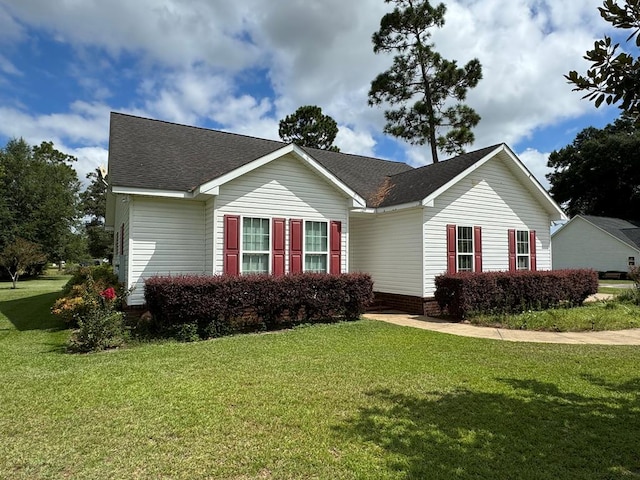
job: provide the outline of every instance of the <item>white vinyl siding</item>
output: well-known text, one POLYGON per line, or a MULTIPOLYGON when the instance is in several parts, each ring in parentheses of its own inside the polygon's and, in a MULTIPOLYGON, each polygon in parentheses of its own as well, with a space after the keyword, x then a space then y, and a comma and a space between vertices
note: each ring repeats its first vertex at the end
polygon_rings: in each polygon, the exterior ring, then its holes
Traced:
POLYGON ((128 260, 129 250, 130 201, 131 197, 124 195, 115 195, 115 202, 116 206, 115 213, 114 236, 114 255, 113 259, 114 269, 117 272, 119 281, 127 285, 129 277, 129 264, 128 260))
POLYGON ((213 219, 214 205, 215 200, 212 198, 206 202, 205 207, 205 274, 213 274, 214 243, 213 241, 214 237, 213 219))
POLYGON ((219 195, 216 199, 216 207, 214 215, 215 249, 215 257, 214 272, 223 273, 223 219, 225 214, 265 218, 287 218, 285 229, 285 244, 287 248, 285 258, 285 271, 289 271, 289 224, 288 219, 302 219, 306 221, 328 221, 333 220, 342 222, 342 271, 346 273, 348 261, 347 254, 349 232, 348 201, 346 196, 313 170, 294 157, 288 155, 275 160, 221 186, 219 195))
MULTIPOLYGON (((350 271, 359 271, 369 273, 374 278, 374 291, 407 295, 422 296, 422 208, 414 208, 400 211, 371 215, 360 214, 352 216, 350 224, 351 232, 350 271)), ((443 254, 443 259, 446 255, 446 249, 443 254)))
POLYGON ((205 203, 180 199, 163 199, 147 197, 132 197, 131 247, 134 253, 130 257, 130 286, 136 287, 128 300, 130 305, 144 304, 144 279, 157 275, 205 274, 206 255, 205 214, 205 203))
POLYGON ((520 181, 516 179, 500 157, 496 156, 455 184, 436 199, 433 207, 425 207, 423 228, 424 242, 424 297, 432 297, 434 292, 434 278, 447 270, 446 224, 467 225, 473 224, 482 228, 482 251, 483 271, 508 271, 508 229, 536 230, 537 270, 549 270, 551 266, 550 231, 550 218, 542 206, 520 181))
POLYGON ((591 268, 597 271, 618 271, 627 272, 629 257, 634 257, 636 265, 640 259, 640 250, 635 249, 595 226, 580 217, 576 217, 568 224, 556 232, 553 237, 553 269, 582 268, 591 268))

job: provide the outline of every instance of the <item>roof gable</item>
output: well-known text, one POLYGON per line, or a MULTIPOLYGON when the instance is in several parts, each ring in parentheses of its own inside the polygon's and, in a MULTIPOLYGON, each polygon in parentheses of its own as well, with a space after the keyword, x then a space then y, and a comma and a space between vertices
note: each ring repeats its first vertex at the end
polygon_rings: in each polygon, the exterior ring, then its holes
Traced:
POLYGON ((626 244, 636 249, 640 249, 640 221, 636 220, 627 220, 611 217, 605 217, 586 215, 579 215, 577 216, 606 232, 626 244))

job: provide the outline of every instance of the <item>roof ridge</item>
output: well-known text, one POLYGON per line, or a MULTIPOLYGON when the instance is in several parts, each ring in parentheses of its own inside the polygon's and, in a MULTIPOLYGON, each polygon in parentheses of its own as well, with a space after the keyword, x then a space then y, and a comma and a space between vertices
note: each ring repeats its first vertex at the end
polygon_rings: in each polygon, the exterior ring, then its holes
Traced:
POLYGON ((471 155, 484 150, 493 150, 498 147, 502 145, 507 145, 504 142, 481 148, 452 157, 440 161, 435 163, 428 164, 413 168, 414 169, 392 175, 390 178, 394 178, 403 175, 411 173, 415 173, 423 170, 437 165, 441 165, 447 162, 456 160, 466 156, 471 155))
POLYGON ((253 139, 262 141, 280 143, 283 147, 289 144, 280 140, 275 140, 249 135, 232 132, 211 128, 180 123, 136 115, 121 112, 111 111, 111 115, 118 115, 136 119, 145 120, 169 125, 207 131, 233 136, 253 139))

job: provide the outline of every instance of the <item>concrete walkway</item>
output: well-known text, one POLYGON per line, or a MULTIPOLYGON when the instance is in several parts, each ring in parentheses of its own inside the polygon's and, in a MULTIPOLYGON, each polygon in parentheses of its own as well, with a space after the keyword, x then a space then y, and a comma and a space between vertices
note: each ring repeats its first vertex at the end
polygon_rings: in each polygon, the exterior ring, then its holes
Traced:
POLYGON ((594 332, 543 332, 475 326, 465 323, 450 322, 426 316, 412 315, 400 312, 389 311, 387 312, 372 312, 364 314, 365 318, 382 321, 394 324, 462 336, 519 342, 574 344, 629 345, 640 345, 640 329, 594 332))

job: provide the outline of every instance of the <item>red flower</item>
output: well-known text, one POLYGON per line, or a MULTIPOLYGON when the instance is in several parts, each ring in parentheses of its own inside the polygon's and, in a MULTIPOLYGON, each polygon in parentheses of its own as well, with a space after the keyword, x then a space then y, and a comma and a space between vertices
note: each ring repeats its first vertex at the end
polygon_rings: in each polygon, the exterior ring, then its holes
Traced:
POLYGON ((109 301, 115 299, 117 295, 114 288, 113 287, 109 287, 100 293, 100 296, 109 301))

